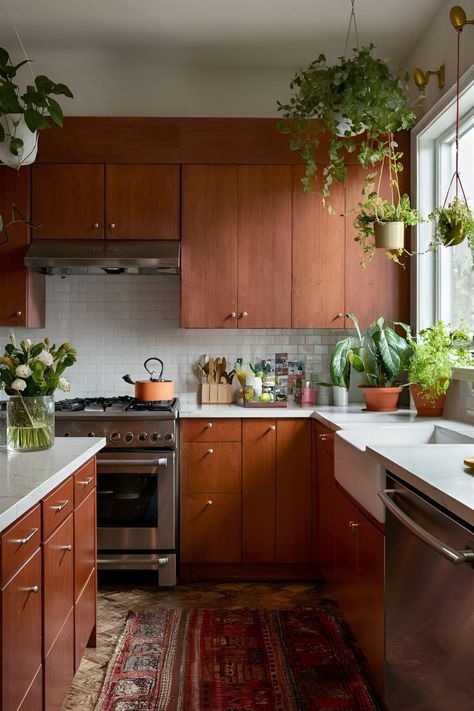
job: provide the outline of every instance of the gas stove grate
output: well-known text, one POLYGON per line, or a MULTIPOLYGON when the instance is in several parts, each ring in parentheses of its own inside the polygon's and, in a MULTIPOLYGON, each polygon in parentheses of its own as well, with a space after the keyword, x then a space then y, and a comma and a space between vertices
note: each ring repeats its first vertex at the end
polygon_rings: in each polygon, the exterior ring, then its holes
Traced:
POLYGON ((141 401, 129 396, 111 397, 76 398, 59 401, 55 403, 55 407, 56 411, 65 412, 77 412, 84 411, 97 412, 118 411, 135 411, 174 412, 178 402, 177 397, 170 401, 150 401, 152 402, 141 401))

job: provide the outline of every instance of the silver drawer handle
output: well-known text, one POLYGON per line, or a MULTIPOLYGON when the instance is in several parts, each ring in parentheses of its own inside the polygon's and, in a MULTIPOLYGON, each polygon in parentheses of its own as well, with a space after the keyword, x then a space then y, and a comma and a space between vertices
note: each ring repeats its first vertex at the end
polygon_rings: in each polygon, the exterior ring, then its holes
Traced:
POLYGON ((26 545, 35 535, 37 533, 39 529, 37 528, 32 528, 28 534, 25 537, 13 540, 10 542, 22 545, 26 545))
POLYGON ((458 551, 448 544, 427 531, 406 514, 392 499, 391 495, 396 493, 400 495, 400 492, 395 489, 389 489, 377 494, 388 510, 398 519, 418 538, 423 541, 439 554, 454 564, 469 563, 474 563, 474 551, 470 550, 458 551))
POLYGON ((125 460, 98 459, 98 465, 115 466, 121 466, 119 467, 128 466, 167 466, 167 458, 161 458, 157 459, 145 460, 140 459, 132 460, 133 459, 125 460))
POLYGON ((70 544, 66 544, 68 545, 63 545, 59 547, 59 550, 66 551, 72 551, 72 545, 70 544))
POLYGON ((213 500, 209 500, 206 502, 206 506, 210 506, 213 505, 213 500))
POLYGON ((207 450, 207 454, 210 455, 212 455, 214 453, 214 449, 211 448, 207 450))
POLYGON ((32 593, 38 593, 39 591, 39 586, 37 585, 33 585, 35 586, 24 587, 26 588, 20 588, 23 592, 32 593))
POLYGON ((157 559, 148 560, 146 559, 139 559, 127 558, 126 560, 104 559, 97 559, 97 564, 105 567, 114 565, 118 562, 126 564, 135 565, 139 565, 145 567, 157 567, 157 566, 161 567, 167 565, 169 562, 169 557, 160 557, 157 559))
POLYGON ((93 481, 94 477, 92 476, 87 479, 83 481, 79 481, 76 483, 82 486, 87 486, 93 481))
POLYGON ((68 505, 69 501, 70 500, 64 500, 64 501, 57 505, 50 506, 51 509, 56 511, 60 511, 62 510, 68 505))
POLYGON ((326 434, 319 434, 319 438, 321 441, 325 441, 329 440, 331 436, 326 434))

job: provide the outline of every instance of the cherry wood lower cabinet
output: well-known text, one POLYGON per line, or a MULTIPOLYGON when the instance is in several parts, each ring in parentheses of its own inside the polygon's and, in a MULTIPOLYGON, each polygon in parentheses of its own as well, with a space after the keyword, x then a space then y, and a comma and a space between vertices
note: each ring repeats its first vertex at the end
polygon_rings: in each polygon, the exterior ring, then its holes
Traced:
POLYGON ((316 496, 315 537, 316 541, 315 554, 320 570, 328 582, 332 580, 334 565, 334 494, 335 490, 334 467, 334 432, 318 423, 313 423, 313 445, 315 454, 314 459, 316 487, 316 496))
POLYGON ((314 577, 315 571, 312 561, 312 512, 311 422, 304 419, 281 419, 253 418, 240 420, 182 420, 181 428, 181 580, 214 579, 261 579, 270 578, 289 579, 314 577), (241 442, 234 441, 241 430, 241 442))
POLYGON ((95 459, 92 459, 0 535, 1 551, 1 692, 0 711, 58 711, 75 672, 86 644, 95 644, 96 606, 96 542, 95 459))

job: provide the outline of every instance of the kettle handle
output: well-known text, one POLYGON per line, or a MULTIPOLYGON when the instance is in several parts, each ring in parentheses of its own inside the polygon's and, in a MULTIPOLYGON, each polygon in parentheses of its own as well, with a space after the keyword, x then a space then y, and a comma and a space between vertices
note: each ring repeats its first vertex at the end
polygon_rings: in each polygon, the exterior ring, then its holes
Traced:
POLYGON ((164 366, 162 360, 156 357, 150 357, 152 358, 148 358, 144 363, 144 366, 147 371, 150 375, 150 380, 161 380, 163 374, 163 370, 164 366), (147 365, 150 361, 158 361, 161 365, 161 370, 158 378, 157 379, 152 377, 154 372, 157 372, 152 369, 152 370, 149 369, 147 365))

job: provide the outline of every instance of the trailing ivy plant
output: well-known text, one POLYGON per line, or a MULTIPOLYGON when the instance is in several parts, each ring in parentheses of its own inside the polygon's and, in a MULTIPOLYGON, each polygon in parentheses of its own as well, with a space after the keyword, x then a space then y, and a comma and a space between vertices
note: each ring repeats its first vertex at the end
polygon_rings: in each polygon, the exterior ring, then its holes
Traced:
POLYGON ((465 200, 455 196, 451 202, 445 207, 437 208, 429 215, 429 219, 435 221, 435 231, 430 246, 431 249, 436 249, 441 245, 448 247, 460 245, 466 238, 472 255, 473 267, 474 269, 474 219, 473 214, 469 206, 465 200))
POLYGON ((415 124, 416 116, 408 97, 408 74, 402 70, 392 71, 387 62, 373 56, 374 44, 355 50, 352 57, 340 57, 338 63, 332 66, 327 64, 326 57, 323 53, 305 69, 297 71, 290 84, 292 94, 288 103, 277 102, 283 118, 279 122, 279 130, 290 135, 290 149, 299 152, 306 163, 306 173, 302 180, 305 192, 311 191, 319 168, 316 153, 322 133, 329 133, 328 155, 324 162, 322 191, 323 197, 329 197, 331 184, 335 181, 342 182, 346 180, 345 158, 347 153, 354 154, 362 167, 370 169, 379 164, 388 153, 387 136, 393 132, 410 129, 415 124), (356 138, 355 134, 364 132, 363 138, 356 138))

